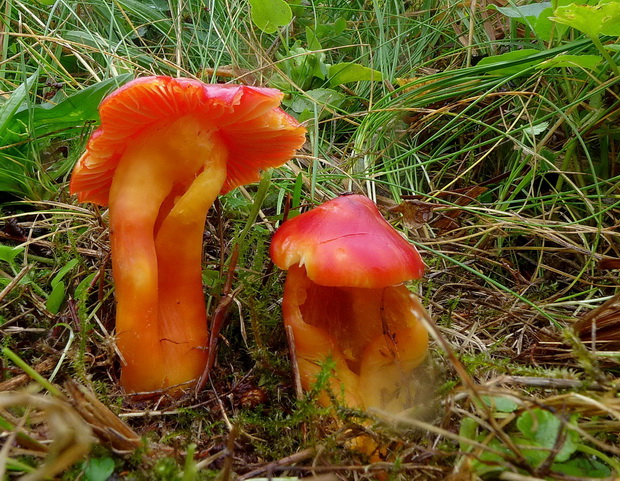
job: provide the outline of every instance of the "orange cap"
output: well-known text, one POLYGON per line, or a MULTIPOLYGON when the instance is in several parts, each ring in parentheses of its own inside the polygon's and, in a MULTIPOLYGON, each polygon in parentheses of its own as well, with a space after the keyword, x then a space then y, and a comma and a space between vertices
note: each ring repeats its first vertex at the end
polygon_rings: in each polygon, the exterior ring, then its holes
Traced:
POLYGON ((374 203, 363 195, 344 195, 331 200, 284 223, 273 236, 270 251, 274 263, 284 270, 295 264, 305 267, 308 277, 317 284, 325 286, 380 288, 397 284, 423 276, 424 264, 417 250, 410 244, 382 217, 374 203))
POLYGON ((147 130, 188 115, 196 116, 217 131, 228 149, 227 178, 222 189, 222 194, 238 186, 259 180, 261 169, 279 166, 291 158, 295 150, 303 145, 305 138, 305 128, 278 107, 284 94, 275 89, 235 85, 207 84, 190 79, 156 76, 139 78, 124 85, 105 98, 100 106, 101 126, 92 134, 84 153, 75 166, 69 190, 81 200, 106 206, 114 172, 127 146, 134 138, 147 130))

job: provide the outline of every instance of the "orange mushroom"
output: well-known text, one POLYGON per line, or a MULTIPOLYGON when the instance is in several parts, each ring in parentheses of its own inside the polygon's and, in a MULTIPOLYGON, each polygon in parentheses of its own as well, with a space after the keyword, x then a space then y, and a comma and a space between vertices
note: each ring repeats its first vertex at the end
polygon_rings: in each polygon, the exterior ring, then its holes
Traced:
POLYGON ((397 413, 413 405, 412 371, 423 361, 427 351, 428 336, 420 321, 425 312, 417 299, 402 282, 423 276, 423 263, 417 251, 386 222, 372 201, 362 195, 346 195, 331 200, 284 223, 274 235, 271 246, 271 255, 275 265, 288 270, 282 306, 285 325, 292 328, 299 373, 304 390, 311 389, 330 359, 332 368, 328 387, 320 393, 319 401, 327 406, 333 397, 349 407, 364 409, 374 407, 397 413))
POLYGON ((278 90, 234 85, 208 85, 198 81, 159 76, 136 79, 115 91, 103 101, 100 107, 101 125, 92 135, 73 172, 70 189, 82 201, 109 206, 111 249, 117 303, 116 326, 117 343, 123 359, 121 385, 130 393, 159 390, 196 380, 208 361, 206 311, 201 277, 202 239, 207 212, 218 194, 259 179, 261 169, 278 166, 287 161, 304 142, 305 129, 294 119, 278 108, 282 95, 278 90))

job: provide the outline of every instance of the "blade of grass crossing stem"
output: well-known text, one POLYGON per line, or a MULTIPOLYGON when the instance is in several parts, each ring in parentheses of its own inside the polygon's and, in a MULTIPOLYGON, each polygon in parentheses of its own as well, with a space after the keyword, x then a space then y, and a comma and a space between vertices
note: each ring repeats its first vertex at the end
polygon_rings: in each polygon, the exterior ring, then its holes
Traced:
POLYGON ((235 240, 231 245, 237 245, 241 244, 254 224, 258 216, 263 203, 267 195, 271 182, 271 171, 266 171, 263 176, 260 182, 256 193, 254 199, 248 218, 244 227, 235 240))
POLYGON ((5 346, 2 350, 2 355, 11 360, 15 365, 23 370, 30 377, 44 388, 51 394, 57 397, 61 397, 63 396, 60 390, 58 389, 45 378, 42 376, 24 361, 16 354, 5 346))

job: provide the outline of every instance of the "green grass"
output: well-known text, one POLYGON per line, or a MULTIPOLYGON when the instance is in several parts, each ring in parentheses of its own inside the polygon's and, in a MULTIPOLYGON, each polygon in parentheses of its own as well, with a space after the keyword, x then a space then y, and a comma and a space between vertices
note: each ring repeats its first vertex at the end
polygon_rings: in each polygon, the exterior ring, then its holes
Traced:
MULTIPOLYGON (((595 42, 574 28, 544 33, 479 2, 474 5, 448 0, 291 2, 293 22, 268 35, 251 22, 248 1, 5 1, 0 28, 0 331, 3 350, 0 386, 20 405, 32 379, 51 405, 32 407, 46 413, 73 409, 61 383, 70 377, 86 385, 145 441, 136 453, 120 453, 104 442, 89 455, 66 462, 64 478, 95 480, 110 470, 133 479, 231 479, 232 474, 264 476, 267 467, 282 476, 331 475, 330 479, 372 479, 365 457, 351 449, 352 433, 366 430, 393 455, 383 467, 392 479, 546 479, 618 476, 618 346, 592 343, 587 327, 574 334, 571 326, 617 294, 620 109, 617 36, 601 36, 595 42), (208 82, 235 81, 283 89, 285 110, 307 122, 308 142, 298 157, 270 174, 270 179, 226 194, 208 218, 204 276, 210 311, 217 305, 235 242, 240 254, 233 288, 240 288, 223 332, 213 383, 197 396, 171 405, 129 403, 118 386, 119 364, 113 340, 114 304, 106 210, 80 204, 68 194, 69 174, 98 120, 97 107, 104 95, 129 78, 155 74, 192 77, 208 82), (375 411, 368 416, 297 399, 279 307, 285 275, 269 264, 268 244, 290 198, 292 211, 319 203, 348 190, 363 193, 375 200, 388 220, 419 248, 428 267, 424 279, 414 286, 435 322, 430 357, 416 375, 421 406, 415 416, 394 418, 375 411), (382 81, 330 83, 329 66, 350 61, 382 74, 382 81), (558 55, 601 55, 597 67, 548 66, 558 55), (485 57, 525 50, 538 50, 527 58, 512 57, 498 64, 485 57), (544 429, 531 429, 533 412, 544 429), (297 468, 286 458, 301 452, 297 468)), ((3 429, 23 438, 0 453, 0 469, 24 474, 41 466, 50 449, 43 444, 50 432, 22 405, 0 412, 3 429)), ((605 311, 592 314, 601 325, 600 335, 619 336, 618 305, 611 302, 605 311)))

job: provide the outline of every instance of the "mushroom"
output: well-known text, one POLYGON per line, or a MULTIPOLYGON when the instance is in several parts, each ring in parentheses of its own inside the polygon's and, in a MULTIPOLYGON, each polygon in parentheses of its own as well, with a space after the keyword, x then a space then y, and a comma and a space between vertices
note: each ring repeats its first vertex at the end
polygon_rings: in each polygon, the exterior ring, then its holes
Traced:
POLYGON ((109 206, 109 216, 113 274, 117 304, 116 321, 117 344, 122 357, 121 385, 130 393, 156 391, 192 381, 201 375, 207 361, 208 334, 201 268, 203 235, 207 212, 217 195, 260 178, 260 170, 281 165, 304 143, 305 129, 278 107, 283 94, 277 90, 236 85, 209 85, 190 79, 156 76, 135 79, 111 94, 100 105, 101 125, 92 135, 72 174, 70 190, 80 201, 109 206))
POLYGON ((285 325, 292 330, 297 364, 302 386, 306 390, 313 388, 327 368, 330 382, 320 386, 319 402, 327 406, 333 398, 347 406, 360 409, 377 408, 397 413, 413 405, 412 371, 423 361, 427 351, 428 336, 420 320, 426 313, 418 300, 402 282, 422 276, 424 265, 418 253, 381 215, 373 202, 362 195, 345 195, 333 199, 314 209, 285 222, 277 231, 272 239, 271 254, 274 263, 282 269, 288 269, 282 306, 285 325))

